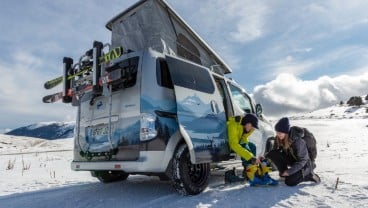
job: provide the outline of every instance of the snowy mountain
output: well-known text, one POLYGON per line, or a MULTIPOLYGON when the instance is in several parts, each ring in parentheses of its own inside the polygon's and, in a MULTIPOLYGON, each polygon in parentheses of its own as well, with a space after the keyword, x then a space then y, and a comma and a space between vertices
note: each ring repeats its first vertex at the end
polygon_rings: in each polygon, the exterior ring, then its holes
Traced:
POLYGON ((18 128, 10 131, 6 133, 7 135, 22 136, 33 137, 51 140, 65 138, 69 138, 73 137, 74 133, 74 129, 75 123, 73 122, 42 122, 40 123, 34 124, 27 126, 18 128))
POLYGON ((364 119, 368 118, 368 100, 365 100, 365 96, 360 96, 362 97, 363 105, 357 106, 351 106, 345 103, 343 104, 338 104, 325 108, 317 110, 307 113, 302 113, 294 115, 289 117, 291 119, 297 120, 304 119, 354 119, 364 119))
POLYGON ((13 129, 0 129, 0 134, 4 134, 12 130, 13 129))

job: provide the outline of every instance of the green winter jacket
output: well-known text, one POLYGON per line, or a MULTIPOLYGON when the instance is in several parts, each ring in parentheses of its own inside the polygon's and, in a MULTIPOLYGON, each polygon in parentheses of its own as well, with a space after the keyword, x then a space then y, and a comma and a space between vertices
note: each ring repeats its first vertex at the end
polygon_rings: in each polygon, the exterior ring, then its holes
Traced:
POLYGON ((228 121, 227 120, 228 139, 230 148, 242 158, 248 161, 249 160, 253 158, 254 156, 251 152, 242 147, 240 144, 248 143, 248 137, 252 134, 254 130, 251 131, 245 134, 243 134, 243 127, 241 124, 241 120, 240 122, 236 122, 235 117, 230 117, 228 121))

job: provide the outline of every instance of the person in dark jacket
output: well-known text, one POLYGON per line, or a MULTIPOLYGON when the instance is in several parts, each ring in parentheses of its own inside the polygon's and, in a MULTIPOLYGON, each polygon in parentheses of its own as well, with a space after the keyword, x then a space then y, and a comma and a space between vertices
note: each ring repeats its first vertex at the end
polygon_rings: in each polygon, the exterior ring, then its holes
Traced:
POLYGON ((285 184, 289 186, 294 186, 304 181, 313 181, 319 184, 320 180, 318 175, 313 172, 315 165, 311 160, 308 154, 308 151, 306 143, 302 138, 304 135, 304 129, 296 126, 290 127, 289 119, 285 117, 279 120, 275 125, 276 135, 276 144, 273 150, 266 154, 266 158, 270 159, 276 166, 279 171, 280 177, 285 177, 285 184))
MULTIPOLYGON (((256 145, 249 141, 249 137, 254 133, 258 131, 258 119, 255 115, 251 114, 246 114, 243 118, 239 117, 230 117, 227 123, 229 143, 230 148, 241 157, 243 167, 244 167, 243 175, 243 179, 245 178, 249 180, 251 186, 262 185, 278 185, 278 181, 271 178, 268 173, 270 169, 264 161, 262 161, 262 157, 256 157, 256 145)), ((232 182, 239 181, 233 170, 230 170, 225 173, 225 181, 232 182)))

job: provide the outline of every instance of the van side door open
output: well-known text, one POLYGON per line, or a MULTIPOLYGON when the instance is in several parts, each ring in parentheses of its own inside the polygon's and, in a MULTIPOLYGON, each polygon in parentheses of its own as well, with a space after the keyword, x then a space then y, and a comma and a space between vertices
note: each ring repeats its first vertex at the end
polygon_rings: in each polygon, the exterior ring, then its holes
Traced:
POLYGON ((227 137, 226 118, 225 112, 221 95, 214 83, 214 81, 208 69, 202 66, 180 59, 166 55, 166 59, 174 87, 177 106, 177 115, 180 131, 185 140, 188 145, 189 150, 191 154, 191 161, 193 164, 210 162, 220 160, 222 156, 226 156, 229 152, 227 137))

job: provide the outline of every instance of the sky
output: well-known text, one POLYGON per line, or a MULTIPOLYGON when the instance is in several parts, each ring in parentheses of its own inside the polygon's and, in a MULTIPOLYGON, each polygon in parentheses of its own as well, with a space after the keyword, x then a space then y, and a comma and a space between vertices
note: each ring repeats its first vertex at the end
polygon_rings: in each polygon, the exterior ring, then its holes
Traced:
MULTIPOLYGON (((234 70, 231 75, 262 105, 266 115, 278 117, 299 112, 306 112, 332 105, 356 95, 367 95, 368 89, 368 1, 359 0, 349 1, 328 0, 324 1, 286 1, 276 0, 272 1, 228 0, 166 0, 178 13, 225 61, 234 70)), ((44 82, 60 75, 62 71, 62 58, 66 56, 77 58, 92 45, 93 39, 110 43, 110 33, 105 27, 106 22, 137 1, 134 0, 112 0, 108 1, 88 0, 26 0, 20 1, 2 0, 0 10, 0 104, 0 129, 10 129, 33 123, 48 121, 72 121, 75 117, 75 108, 61 103, 53 104, 43 104, 41 100, 45 95, 60 91, 61 87, 51 90, 46 90, 42 87, 44 82)))

